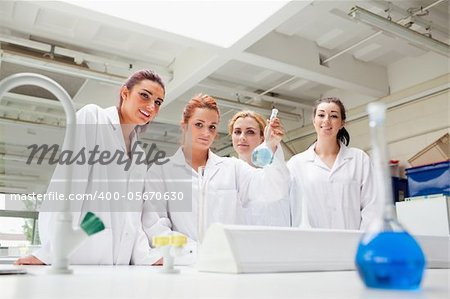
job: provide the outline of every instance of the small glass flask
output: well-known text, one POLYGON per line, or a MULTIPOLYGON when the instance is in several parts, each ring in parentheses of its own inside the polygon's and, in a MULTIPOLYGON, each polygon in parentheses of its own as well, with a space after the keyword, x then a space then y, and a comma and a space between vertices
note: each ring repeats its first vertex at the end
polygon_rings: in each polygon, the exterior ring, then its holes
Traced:
MULTIPOLYGON (((269 125, 267 125, 264 131, 264 142, 262 143, 253 150, 251 157, 252 163, 257 167, 264 167, 271 164, 271 163, 273 159, 273 153, 272 149, 268 146, 269 134, 269 125)), ((270 120, 271 121, 277 116, 278 112, 278 110, 274 108, 271 113, 270 120)))

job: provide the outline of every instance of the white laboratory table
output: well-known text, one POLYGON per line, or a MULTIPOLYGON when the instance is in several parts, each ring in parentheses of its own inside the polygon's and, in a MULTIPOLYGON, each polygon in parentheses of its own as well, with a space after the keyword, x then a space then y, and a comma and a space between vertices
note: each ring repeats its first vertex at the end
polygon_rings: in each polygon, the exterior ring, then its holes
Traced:
POLYGON ((28 274, 22 275, 0 275, 0 298, 4 299, 15 298, 43 298, 47 299, 56 298, 143 298, 147 299, 160 298, 313 298, 336 298, 349 299, 356 298, 360 299, 371 298, 382 299, 386 298, 399 299, 406 298, 410 299, 449 298, 450 269, 434 269, 426 271, 421 290, 411 291, 397 291, 371 290, 365 288, 356 271, 253 274, 223 274, 199 272, 195 269, 190 267, 178 267, 182 271, 178 274, 165 274, 159 273, 159 267, 141 266, 73 266, 74 275, 48 275, 48 266, 27 266, 28 274))

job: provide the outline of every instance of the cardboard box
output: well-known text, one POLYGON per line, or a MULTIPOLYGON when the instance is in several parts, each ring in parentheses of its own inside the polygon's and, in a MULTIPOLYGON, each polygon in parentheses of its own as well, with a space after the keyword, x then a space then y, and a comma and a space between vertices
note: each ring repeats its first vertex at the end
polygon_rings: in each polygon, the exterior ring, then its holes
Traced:
POLYGON ((423 165, 445 161, 450 159, 450 136, 448 132, 446 134, 425 148, 408 160, 409 164, 414 167, 423 165))

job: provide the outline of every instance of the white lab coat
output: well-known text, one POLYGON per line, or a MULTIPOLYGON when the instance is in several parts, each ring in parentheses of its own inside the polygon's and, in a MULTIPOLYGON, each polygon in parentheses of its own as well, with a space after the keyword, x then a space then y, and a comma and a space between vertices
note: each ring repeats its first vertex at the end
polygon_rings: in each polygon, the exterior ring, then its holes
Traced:
MULTIPOLYGON (((272 165, 263 169, 257 169, 250 166, 245 162, 236 158, 220 157, 209 151, 209 157, 205 167, 206 190, 204 227, 205 231, 213 223, 219 222, 226 224, 246 224, 246 217, 243 210, 250 201, 276 201, 286 197, 288 193, 289 183, 289 173, 284 161, 284 157, 280 158, 275 157, 272 165)), ((151 167, 146 178, 145 192, 165 192, 169 191, 180 192, 184 193, 184 200, 180 201, 175 200, 163 201, 146 201, 144 205, 143 223, 144 229, 150 239, 155 235, 166 234, 174 231, 187 235, 194 243, 198 238, 198 213, 199 191, 199 174, 186 163, 181 147, 174 156, 170 158, 170 162, 159 167, 151 167)))
POLYGON ((375 218, 379 216, 381 211, 381 204, 377 199, 374 187, 371 162, 367 154, 357 148, 349 148, 341 143, 339 152, 331 170, 314 152, 315 143, 305 151, 292 157, 287 163, 291 176, 291 186, 290 190, 292 221, 292 226, 299 226, 301 222, 301 200, 306 200, 310 226, 317 228, 350 229, 360 229, 365 230, 375 218))
MULTIPOLYGON (((244 213, 246 218, 246 223, 250 225, 275 226, 289 227, 291 225, 290 204, 289 197, 288 197, 272 202, 253 200, 255 201, 249 201, 244 209, 244 213)), ((275 153, 280 160, 284 160, 284 156, 281 146, 275 153)))
POLYGON ((287 227, 291 226, 290 203, 289 196, 278 201, 269 203, 260 201, 251 201, 244 209, 244 213, 246 216, 246 224, 253 225, 270 226, 274 226, 287 227))
MULTIPOLYGON (((133 162, 127 171, 124 165, 117 164, 117 159, 104 165, 83 163, 72 168, 73 178, 69 183, 70 193, 85 194, 103 194, 104 200, 109 196, 120 200, 71 201, 71 210, 74 217, 74 226, 78 226, 87 212, 91 211, 101 218, 105 225, 105 230, 89 237, 73 254, 70 258, 71 264, 102 264, 106 265, 121 264, 148 264, 152 262, 149 243, 143 230, 141 221, 142 203, 137 201, 128 201, 128 195, 143 191, 143 180, 148 167, 144 164, 136 164, 133 156, 133 162)), ((98 152, 107 150, 113 153, 117 151, 126 152, 117 107, 103 109, 95 105, 86 105, 77 112, 77 128, 75 147, 76 154, 85 146, 86 157, 89 157, 88 151, 94 150, 94 146, 99 145, 98 152)), ((44 202, 39 217, 39 231, 42 244, 42 248, 32 254, 47 264, 51 264, 52 258, 50 239, 52 230, 55 224, 57 202, 44 202)), ((47 192, 64 192, 65 176, 65 166, 57 165, 47 192)), ((143 153, 142 147, 137 147, 135 151, 143 153)), ((135 137, 132 144, 137 140, 135 137)))

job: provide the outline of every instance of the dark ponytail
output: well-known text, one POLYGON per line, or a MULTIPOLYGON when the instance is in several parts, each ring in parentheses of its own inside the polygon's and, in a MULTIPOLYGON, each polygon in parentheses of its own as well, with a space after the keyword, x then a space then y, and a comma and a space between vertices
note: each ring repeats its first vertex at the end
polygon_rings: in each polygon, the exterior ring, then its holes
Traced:
POLYGON ((343 143, 347 146, 349 145, 350 141, 350 136, 347 130, 346 130, 344 126, 343 128, 339 130, 337 136, 337 140, 341 141, 343 143))

